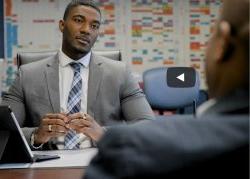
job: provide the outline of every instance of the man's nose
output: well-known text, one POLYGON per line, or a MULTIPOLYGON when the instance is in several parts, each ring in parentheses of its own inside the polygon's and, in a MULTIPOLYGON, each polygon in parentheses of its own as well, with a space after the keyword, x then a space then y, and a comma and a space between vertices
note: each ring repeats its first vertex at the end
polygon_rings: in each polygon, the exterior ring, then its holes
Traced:
POLYGON ((90 30, 90 25, 87 23, 83 23, 81 26, 80 31, 83 33, 90 33, 91 29, 90 30))

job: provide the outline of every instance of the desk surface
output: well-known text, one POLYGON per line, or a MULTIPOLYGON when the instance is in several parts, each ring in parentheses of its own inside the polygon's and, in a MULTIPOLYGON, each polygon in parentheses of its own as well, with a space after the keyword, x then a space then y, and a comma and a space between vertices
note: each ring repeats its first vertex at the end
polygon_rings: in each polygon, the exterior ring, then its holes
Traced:
POLYGON ((96 148, 87 148, 89 149, 75 150, 64 150, 44 151, 33 151, 34 154, 40 154, 55 155, 59 155, 60 159, 44 161, 43 162, 27 163, 16 163, 4 164, 0 164, 0 169, 15 169, 42 168, 60 168, 58 167, 67 168, 82 168, 88 166, 88 165, 90 161, 93 157, 96 154, 97 150, 96 148))
POLYGON ((90 149, 86 149, 73 151, 42 151, 41 154, 58 154, 61 158, 57 160, 52 160, 41 162, 30 164, 23 164, 22 169, 13 168, 17 164, 13 164, 12 168, 13 169, 10 169, 11 164, 3 164, 1 168, 8 168, 6 169, 0 169, 0 179, 82 179, 85 169, 91 159, 97 151, 94 147, 90 149))
POLYGON ((47 168, 45 169, 12 169, 0 170, 0 178, 3 179, 82 179, 84 172, 85 169, 83 168, 47 168))

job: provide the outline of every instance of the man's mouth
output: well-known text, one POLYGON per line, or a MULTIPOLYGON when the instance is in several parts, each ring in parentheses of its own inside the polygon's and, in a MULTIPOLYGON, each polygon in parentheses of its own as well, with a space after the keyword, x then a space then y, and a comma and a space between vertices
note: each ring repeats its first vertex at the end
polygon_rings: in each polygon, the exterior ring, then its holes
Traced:
POLYGON ((90 44, 90 40, 88 38, 84 37, 76 37, 77 41, 81 43, 82 44, 86 45, 90 44))

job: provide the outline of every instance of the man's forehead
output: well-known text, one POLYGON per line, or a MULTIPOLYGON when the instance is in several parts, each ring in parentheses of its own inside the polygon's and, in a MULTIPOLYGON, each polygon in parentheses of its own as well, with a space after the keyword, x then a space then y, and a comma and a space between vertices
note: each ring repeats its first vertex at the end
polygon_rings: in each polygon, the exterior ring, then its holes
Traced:
POLYGON ((70 16, 83 16, 89 18, 91 18, 93 20, 99 21, 101 20, 101 16, 99 12, 95 9, 92 7, 83 5, 79 5, 74 7, 70 10, 69 15, 70 16))

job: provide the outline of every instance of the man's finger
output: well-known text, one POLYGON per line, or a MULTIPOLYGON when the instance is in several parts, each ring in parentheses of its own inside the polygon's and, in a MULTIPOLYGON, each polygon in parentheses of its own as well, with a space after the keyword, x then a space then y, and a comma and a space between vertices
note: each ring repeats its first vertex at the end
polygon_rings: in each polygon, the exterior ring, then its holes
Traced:
POLYGON ((78 112, 80 113, 76 113, 69 115, 68 114, 68 118, 71 120, 76 119, 86 119, 87 114, 85 113, 78 112))
POLYGON ((68 130, 64 127, 59 125, 48 125, 47 130, 47 132, 51 132, 62 133, 67 133, 68 130))
POLYGON ((91 126, 92 123, 89 121, 82 119, 72 119, 69 124, 81 126, 87 127, 91 126))
POLYGON ((86 117, 85 120, 93 122, 91 121, 95 121, 93 117, 87 114, 86 113, 86 117))
POLYGON ((80 132, 84 134, 89 137, 91 137, 91 133, 92 129, 89 127, 84 127, 80 129, 80 132))
POLYGON ((63 113, 54 113, 56 114, 48 113, 50 114, 46 114, 44 118, 55 119, 60 119, 64 121, 65 122, 69 121, 68 120, 68 117, 63 113))
POLYGON ((54 119, 46 118, 42 120, 42 125, 56 125, 65 126, 65 122, 63 120, 59 119, 54 119))
POLYGON ((80 126, 71 124, 67 124, 66 127, 69 129, 76 131, 78 134, 81 128, 80 126))

